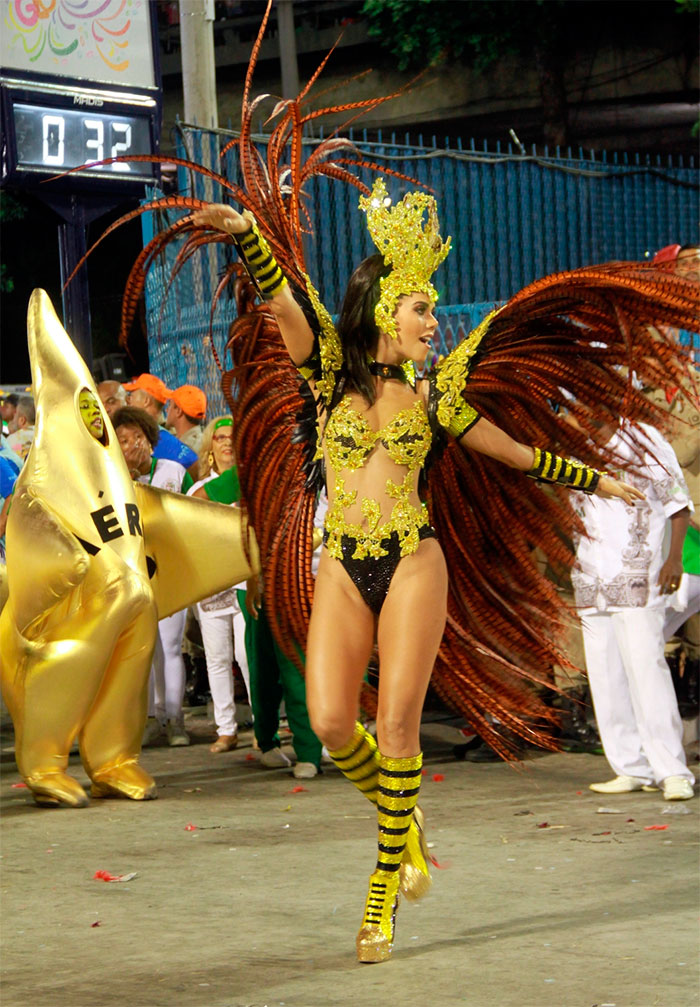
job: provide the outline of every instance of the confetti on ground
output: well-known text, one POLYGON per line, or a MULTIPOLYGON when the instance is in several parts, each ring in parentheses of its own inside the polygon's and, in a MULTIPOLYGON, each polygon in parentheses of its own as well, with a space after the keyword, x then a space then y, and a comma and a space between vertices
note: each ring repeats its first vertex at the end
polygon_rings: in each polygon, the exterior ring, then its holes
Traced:
POLYGON ((663 831, 669 828, 667 824, 654 824, 643 827, 645 831, 663 831))
POLYGON ((299 785, 292 788, 291 793, 295 793, 308 792, 308 788, 307 788, 303 786, 299 785))
POLYGON ((257 762, 256 756, 255 755, 251 753, 247 753, 246 756, 246 761, 252 761, 257 762))
POLYGON ((22 782, 19 782, 11 784, 11 789, 28 789, 27 784, 22 782))
POLYGON ((291 804, 283 808, 280 810, 287 811, 291 810, 292 807, 291 804))
POLYGON ((99 921, 96 921, 91 924, 91 928, 95 928, 101 926, 101 921, 97 920, 99 921))
POLYGON ((104 870, 97 870, 93 876, 93 880, 101 880, 105 882, 128 882, 137 877, 137 871, 122 875, 112 875, 111 873, 104 870))
POLYGON ((682 804, 671 804, 663 809, 660 813, 665 815, 672 814, 681 814, 686 815, 691 813, 690 809, 686 806, 682 804))
POLYGON ((444 774, 439 773, 435 773, 432 778, 434 782, 441 782, 445 780, 444 774))
POLYGON ((576 794, 579 795, 579 796, 583 794, 583 791, 577 789, 576 794))
POLYGON ((185 788, 183 792, 188 793, 190 793, 201 792, 202 788, 200 787, 196 787, 192 788, 185 788))
POLYGON ((614 808, 602 807, 598 807, 596 814, 620 814, 624 813, 622 810, 614 808))
POLYGON ((430 860, 432 864, 435 868, 439 870, 448 869, 452 866, 450 861, 441 863, 430 853, 430 860))
POLYGON ((539 829, 545 829, 550 827, 549 823, 545 821, 546 822, 536 823, 536 827, 539 829))
POLYGON ((185 831, 196 831, 198 827, 192 823, 188 823, 185 827, 185 831))

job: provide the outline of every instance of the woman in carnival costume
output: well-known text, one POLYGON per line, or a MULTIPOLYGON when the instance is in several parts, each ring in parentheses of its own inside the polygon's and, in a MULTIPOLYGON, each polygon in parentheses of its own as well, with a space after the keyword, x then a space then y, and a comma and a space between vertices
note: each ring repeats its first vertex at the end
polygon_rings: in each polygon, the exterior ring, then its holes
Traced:
MULTIPOLYGON (((554 717, 531 684, 548 684, 547 670, 568 663, 554 641, 563 609, 554 587, 540 575, 531 555, 535 543, 560 567, 573 564, 570 537, 577 521, 560 488, 617 497, 629 505, 641 494, 595 468, 615 460, 587 436, 591 417, 606 414, 651 422, 660 415, 624 375, 622 365, 649 379, 682 374, 681 352, 671 341, 651 335, 649 323, 697 328, 699 286, 649 264, 621 263, 558 274, 532 284, 491 315, 427 376, 420 378, 437 325, 432 274, 449 252, 450 241, 440 239, 434 198, 414 191, 393 205, 380 178, 371 192, 348 168, 383 169, 359 159, 351 144, 335 137, 318 145, 304 163, 300 155, 304 125, 324 112, 359 111, 383 99, 306 113, 303 106, 317 73, 296 101, 279 102, 265 165, 252 143, 250 86, 265 19, 249 64, 238 149, 242 187, 190 162, 179 162, 217 180, 246 212, 188 197, 168 197, 138 210, 182 208, 194 211, 154 238, 139 258, 126 292, 122 332, 127 332, 148 265, 170 240, 185 237, 175 268, 211 241, 235 245, 252 282, 237 283, 238 313, 230 343, 236 366, 222 381, 232 407, 242 495, 260 547, 267 613, 281 647, 293 658, 299 645, 306 651, 307 698, 313 727, 342 771, 378 809, 378 855, 356 944, 360 962, 384 962, 391 954, 398 897, 420 898, 431 884, 418 795, 421 780, 420 717, 429 680, 447 704, 462 712, 498 752, 509 752, 498 725, 553 748, 542 728, 554 717), (302 188, 316 174, 357 186, 377 253, 358 265, 350 280, 336 330, 305 270, 301 236, 309 221, 302 188), (314 605, 310 534, 318 487, 326 470, 329 504, 314 605), (376 636, 380 666, 378 696, 362 681, 376 636), (359 702, 376 716, 378 744, 357 719, 359 702), (579 428, 566 424, 552 404, 567 405, 579 428), (556 484, 553 493, 544 494, 536 482, 556 484), (560 445, 579 462, 556 456, 560 445)), ((221 281, 216 296, 241 268, 233 264, 221 281)))

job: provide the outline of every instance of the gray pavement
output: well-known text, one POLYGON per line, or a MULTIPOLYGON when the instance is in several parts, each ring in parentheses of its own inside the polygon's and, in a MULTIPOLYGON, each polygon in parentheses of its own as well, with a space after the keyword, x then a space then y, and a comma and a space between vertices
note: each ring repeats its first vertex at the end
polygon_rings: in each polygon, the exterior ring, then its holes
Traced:
MULTIPOLYGON (((190 719, 195 744, 183 749, 156 748, 145 751, 142 760, 159 780, 157 802, 95 801, 85 810, 42 810, 27 801, 11 756, 11 737, 4 740, 1 784, 2 1006, 11 1007, 356 1007, 666 1007, 698 1004, 698 800, 668 805, 655 793, 603 798, 588 791, 587 783, 610 776, 605 760, 594 755, 535 755, 522 768, 454 761, 451 741, 438 724, 425 725, 426 772, 422 796, 433 854, 441 864, 431 894, 420 903, 399 906, 395 952, 390 962, 363 967, 354 960, 354 937, 360 922, 374 850, 373 811, 332 766, 319 778, 300 784, 285 770, 262 770, 247 735, 237 751, 213 757, 208 750, 210 728, 202 717, 190 719), (92 880, 97 870, 138 876, 126 884, 92 880), (614 808, 619 814, 598 814, 600 807, 614 808)), ((74 774, 85 781, 78 759, 71 759, 74 774)))

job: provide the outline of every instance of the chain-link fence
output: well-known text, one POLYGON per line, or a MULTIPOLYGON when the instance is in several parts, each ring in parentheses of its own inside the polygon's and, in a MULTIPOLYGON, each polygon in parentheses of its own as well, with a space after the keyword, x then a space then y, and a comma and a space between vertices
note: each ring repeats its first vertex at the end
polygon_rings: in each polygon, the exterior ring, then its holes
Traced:
MULTIPOLYGON (((364 136, 354 138, 362 159, 385 166, 419 181, 437 196, 442 236, 452 235, 452 251, 433 279, 438 290, 442 353, 481 319, 494 303, 504 300, 535 279, 549 273, 612 260, 642 260, 664 245, 697 243, 700 214, 700 179, 694 162, 593 152, 525 152, 477 150, 473 141, 454 149, 400 144, 393 134, 389 142, 368 142, 364 136)), ((147 287, 150 368, 172 387, 186 382, 201 386, 210 398, 210 415, 224 407, 216 364, 208 340, 212 294, 230 251, 218 247, 188 263, 172 287, 167 286, 174 250, 152 270, 147 287)), ((351 271, 359 261, 374 250, 354 188, 327 178, 314 178, 304 185, 305 201, 314 230, 304 245, 307 269, 330 312, 337 312, 351 271)), ((219 151, 232 134, 180 126, 180 155, 220 171, 235 185, 240 181, 235 147, 221 160, 219 151)), ((220 187, 181 167, 178 171, 178 190, 208 199, 222 200, 220 187)), ((214 316, 213 343, 220 356, 235 312, 231 301, 223 298, 214 316)), ((387 177, 387 186, 395 200, 416 185, 387 177)), ((164 222, 144 217, 145 240, 164 222)), ((373 176, 368 169, 357 168, 358 177, 371 186, 373 176)), ((306 156, 321 141, 310 139, 304 142, 306 156)), ((263 137, 257 145, 263 157, 267 154, 263 137)))

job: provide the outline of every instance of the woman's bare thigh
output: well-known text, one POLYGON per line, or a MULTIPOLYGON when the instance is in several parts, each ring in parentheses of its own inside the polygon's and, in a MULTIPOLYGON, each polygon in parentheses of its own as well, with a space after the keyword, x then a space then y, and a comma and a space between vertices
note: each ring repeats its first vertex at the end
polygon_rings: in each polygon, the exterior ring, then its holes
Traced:
POLYGON ((377 720, 378 741, 384 754, 400 757, 415 754, 419 749, 419 730, 423 703, 445 626, 448 582, 444 557, 437 539, 425 539, 415 553, 401 560, 396 570, 379 617, 378 632, 379 660, 379 696, 377 720))
POLYGON ((324 743, 332 749, 341 747, 351 735, 357 717, 360 688, 374 644, 375 617, 363 600, 341 564, 323 551, 316 581, 313 607, 307 643, 306 670, 306 685, 307 703, 313 728, 324 743))

